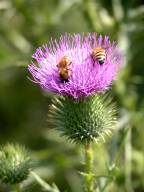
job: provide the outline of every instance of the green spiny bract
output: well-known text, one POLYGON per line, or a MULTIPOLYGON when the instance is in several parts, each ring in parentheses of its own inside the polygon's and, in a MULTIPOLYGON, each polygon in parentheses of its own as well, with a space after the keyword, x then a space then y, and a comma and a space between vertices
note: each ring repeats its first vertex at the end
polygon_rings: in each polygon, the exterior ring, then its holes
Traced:
POLYGON ((61 131, 62 135, 67 137, 70 141, 77 143, 81 143, 85 144, 87 143, 94 142, 92 141, 99 142, 101 138, 102 139, 104 140, 105 136, 110 134, 112 129, 114 128, 114 125, 116 121, 116 113, 115 104, 112 103, 112 99, 106 95, 99 94, 101 95, 94 95, 86 98, 82 98, 78 100, 74 100, 73 98, 69 97, 63 97, 55 98, 50 108, 50 110, 48 116, 48 120, 51 126, 61 131))
POLYGON ((11 144, 7 144, 7 145, 2 147, 0 150, 0 178, 1 182, 5 183, 14 184, 19 183, 26 179, 28 176, 31 166, 31 162, 30 157, 28 152, 23 146, 11 144))

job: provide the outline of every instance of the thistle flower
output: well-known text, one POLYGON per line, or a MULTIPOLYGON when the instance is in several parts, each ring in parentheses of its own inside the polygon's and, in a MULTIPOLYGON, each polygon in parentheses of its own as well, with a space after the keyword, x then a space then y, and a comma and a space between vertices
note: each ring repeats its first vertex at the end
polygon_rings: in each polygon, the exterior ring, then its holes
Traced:
POLYGON ((67 95, 71 96, 76 99, 84 96, 88 96, 96 93, 102 92, 110 87, 111 83, 115 79, 117 71, 121 63, 121 54, 114 42, 111 43, 108 36, 103 37, 101 36, 97 37, 96 33, 91 34, 89 34, 80 36, 79 34, 70 35, 66 34, 59 39, 59 41, 51 40, 49 44, 39 48, 35 52, 32 57, 35 61, 31 64, 30 64, 28 68, 33 77, 33 81, 38 84, 46 91, 57 93, 61 95, 67 95), (96 48, 101 48, 105 50, 105 52, 102 56, 104 60, 101 64, 96 57, 92 57, 92 50, 96 48), (67 67, 63 62, 63 66, 61 69, 59 65, 63 58, 66 58, 67 67), (60 77, 63 75, 67 76, 67 78, 63 79, 60 77))
POLYGON ((15 184, 19 183, 26 179, 28 176, 31 166, 31 162, 29 154, 27 150, 22 146, 11 144, 7 144, 0 149, 0 181, 4 183, 15 184))

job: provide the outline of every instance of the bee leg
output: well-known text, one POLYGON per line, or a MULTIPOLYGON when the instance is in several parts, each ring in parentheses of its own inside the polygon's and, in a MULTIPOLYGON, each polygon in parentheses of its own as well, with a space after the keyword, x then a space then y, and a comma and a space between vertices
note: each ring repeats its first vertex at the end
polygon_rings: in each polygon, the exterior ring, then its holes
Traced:
POLYGON ((70 81, 67 79, 61 79, 61 83, 66 83, 70 81))
POLYGON ((72 63, 72 61, 70 61, 69 65, 73 64, 72 63))
POLYGON ((95 65, 95 61, 93 59, 93 68, 95 65))

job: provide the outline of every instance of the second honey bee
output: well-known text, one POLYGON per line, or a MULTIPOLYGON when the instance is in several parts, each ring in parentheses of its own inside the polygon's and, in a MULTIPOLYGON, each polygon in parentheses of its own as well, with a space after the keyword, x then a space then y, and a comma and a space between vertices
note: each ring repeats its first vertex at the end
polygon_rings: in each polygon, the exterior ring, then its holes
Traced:
POLYGON ((57 66, 58 70, 59 77, 62 83, 65 83, 69 81, 69 78, 71 74, 71 71, 69 67, 72 62, 70 58, 67 56, 63 56, 62 58, 56 66, 57 66))
POLYGON ((94 61, 98 61, 98 62, 100 65, 104 64, 106 57, 106 50, 105 49, 101 47, 97 47, 98 48, 94 48, 92 51, 91 55, 94 61))

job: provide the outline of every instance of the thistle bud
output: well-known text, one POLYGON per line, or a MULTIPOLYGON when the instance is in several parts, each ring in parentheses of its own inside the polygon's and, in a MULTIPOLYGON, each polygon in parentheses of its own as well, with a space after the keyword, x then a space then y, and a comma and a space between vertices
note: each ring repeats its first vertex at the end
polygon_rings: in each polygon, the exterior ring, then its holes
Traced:
POLYGON ((53 104, 52 104, 48 115, 50 124, 51 125, 61 131, 61 134, 65 136, 71 141, 77 143, 81 143, 86 144, 94 141, 98 143, 101 139, 105 140, 105 136, 110 134, 112 129, 114 128, 114 125, 116 121, 116 116, 115 118, 116 112, 115 105, 111 102, 112 100, 111 98, 101 94, 97 95, 99 94, 88 97, 82 98, 78 100, 74 100, 73 98, 69 97, 62 97, 54 99, 53 104))
POLYGON ((0 178, 1 182, 5 183, 14 184, 19 183, 26 179, 28 176, 30 170, 31 164, 31 162, 30 157, 28 152, 24 147, 17 144, 6 144, 8 145, 4 146, 0 149, 0 178))

